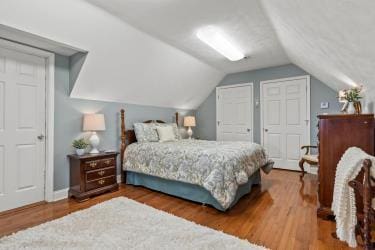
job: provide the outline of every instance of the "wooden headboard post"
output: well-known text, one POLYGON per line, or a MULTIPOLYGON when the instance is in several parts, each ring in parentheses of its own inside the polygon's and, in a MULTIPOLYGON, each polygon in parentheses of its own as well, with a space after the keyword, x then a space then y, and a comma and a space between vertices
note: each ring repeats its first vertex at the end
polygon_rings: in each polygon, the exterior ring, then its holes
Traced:
POLYGON ((124 154, 126 146, 126 135, 125 118, 125 110, 123 109, 122 108, 120 112, 121 114, 121 140, 120 159, 121 164, 120 165, 121 178, 121 182, 125 183, 125 177, 123 169, 124 158, 124 154))

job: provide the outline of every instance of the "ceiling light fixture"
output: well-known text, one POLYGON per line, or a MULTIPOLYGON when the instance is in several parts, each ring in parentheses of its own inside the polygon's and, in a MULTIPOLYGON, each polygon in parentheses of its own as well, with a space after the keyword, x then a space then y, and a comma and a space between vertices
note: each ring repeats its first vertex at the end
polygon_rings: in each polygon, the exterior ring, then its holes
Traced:
POLYGON ((196 34, 199 39, 227 58, 232 61, 237 61, 242 59, 246 56, 241 52, 229 42, 227 38, 216 28, 212 26, 208 26, 198 30, 196 34))

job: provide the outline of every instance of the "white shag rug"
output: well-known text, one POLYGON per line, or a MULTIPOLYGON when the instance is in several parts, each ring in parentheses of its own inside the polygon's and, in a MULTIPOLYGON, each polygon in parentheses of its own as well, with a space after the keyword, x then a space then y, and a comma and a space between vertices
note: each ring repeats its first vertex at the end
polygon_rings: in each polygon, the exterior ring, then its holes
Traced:
POLYGON ((0 249, 122 249, 253 249, 259 250, 264 248, 224 233, 205 227, 137 202, 123 197, 119 197, 110 200, 52 221, 13 234, 0 239, 0 249))

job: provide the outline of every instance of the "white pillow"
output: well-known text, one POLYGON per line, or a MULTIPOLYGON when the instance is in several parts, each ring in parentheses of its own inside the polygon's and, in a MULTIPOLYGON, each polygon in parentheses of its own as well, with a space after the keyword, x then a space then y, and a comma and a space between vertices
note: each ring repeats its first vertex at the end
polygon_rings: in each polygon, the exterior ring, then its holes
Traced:
POLYGON ((158 126, 156 127, 159 138, 159 142, 174 141, 178 140, 177 139, 174 130, 172 126, 158 126))
POLYGON ((182 139, 181 136, 179 129, 176 123, 157 123, 156 126, 164 127, 168 126, 172 126, 172 127, 174 131, 176 140, 178 140, 182 139))

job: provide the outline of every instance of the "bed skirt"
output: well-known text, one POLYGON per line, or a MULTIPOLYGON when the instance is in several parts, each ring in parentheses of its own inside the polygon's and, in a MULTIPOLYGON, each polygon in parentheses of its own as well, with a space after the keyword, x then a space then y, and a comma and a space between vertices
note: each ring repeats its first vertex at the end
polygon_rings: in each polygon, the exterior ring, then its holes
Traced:
MULTIPOLYGON (((171 195, 197 202, 205 204, 210 205, 221 211, 227 210, 222 207, 212 196, 207 190, 200 186, 193 184, 186 183, 172 180, 165 179, 136 172, 126 171, 126 184, 138 186, 142 186, 171 195)), ((234 200, 228 209, 229 209, 235 205, 241 197, 249 193, 250 193, 252 186, 261 183, 261 179, 260 170, 258 170, 250 177, 247 183, 242 185, 238 188, 236 196, 234 200)))

